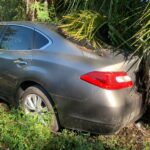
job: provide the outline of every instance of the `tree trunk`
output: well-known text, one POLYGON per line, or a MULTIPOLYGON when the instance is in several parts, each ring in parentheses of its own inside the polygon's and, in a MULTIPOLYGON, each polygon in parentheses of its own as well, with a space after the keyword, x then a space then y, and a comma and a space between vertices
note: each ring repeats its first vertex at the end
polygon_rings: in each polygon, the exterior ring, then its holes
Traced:
POLYGON ((33 4, 37 1, 35 0, 25 0, 26 6, 26 15, 29 21, 34 21, 35 19, 35 10, 36 9, 32 8, 33 4))

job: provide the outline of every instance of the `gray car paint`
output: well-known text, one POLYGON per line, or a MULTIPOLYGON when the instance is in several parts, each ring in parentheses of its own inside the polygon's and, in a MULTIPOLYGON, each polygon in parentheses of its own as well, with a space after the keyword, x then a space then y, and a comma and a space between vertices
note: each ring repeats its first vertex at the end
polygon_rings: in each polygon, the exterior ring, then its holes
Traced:
POLYGON ((52 43, 44 48, 38 49, 19 51, 12 50, 12 51, 5 50, 0 50, 0 96, 13 105, 17 105, 18 103, 16 96, 19 89, 22 84, 31 81, 42 86, 52 99, 58 114, 60 123, 63 127, 80 130, 89 131, 96 133, 106 134, 110 134, 115 132, 129 123, 135 121, 142 115, 143 111, 142 99, 140 94, 136 92, 136 87, 131 89, 131 88, 119 90, 106 90, 95 86, 85 82, 80 79, 80 76, 86 73, 93 71, 126 71, 135 82, 135 71, 136 65, 129 70, 130 66, 134 63, 134 58, 130 63, 125 61, 125 58, 121 55, 116 56, 112 53, 105 57, 101 57, 95 54, 81 50, 73 44, 54 31, 49 27, 38 24, 35 24, 27 22, 6 22, 0 24, 7 25, 21 25, 33 28, 41 32, 46 36, 47 36, 52 43), (17 60, 19 60, 23 63, 18 63, 17 60))

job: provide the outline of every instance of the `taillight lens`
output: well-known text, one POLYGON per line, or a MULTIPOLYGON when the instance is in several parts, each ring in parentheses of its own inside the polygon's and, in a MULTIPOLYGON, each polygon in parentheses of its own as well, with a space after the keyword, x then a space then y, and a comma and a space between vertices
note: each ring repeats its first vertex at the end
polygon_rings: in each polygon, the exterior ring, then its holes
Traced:
POLYGON ((107 89, 110 90, 117 90, 125 88, 129 88, 133 86, 133 84, 132 79, 128 76, 126 72, 105 72, 93 71, 95 72, 90 72, 81 76, 80 79, 92 84, 101 88, 107 89))

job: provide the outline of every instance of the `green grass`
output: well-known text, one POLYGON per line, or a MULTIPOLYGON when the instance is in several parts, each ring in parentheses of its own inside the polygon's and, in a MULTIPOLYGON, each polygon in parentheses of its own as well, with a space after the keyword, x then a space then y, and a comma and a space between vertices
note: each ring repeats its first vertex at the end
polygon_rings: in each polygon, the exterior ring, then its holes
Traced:
MULTIPOLYGON (((81 133, 65 130, 61 132, 57 133, 53 133, 49 127, 49 126, 42 124, 37 116, 34 117, 25 115, 21 110, 14 109, 10 110, 5 109, 0 105, 0 150, 4 150, 9 148, 11 150, 105 150, 103 149, 112 150, 132 150, 140 149, 149 150, 150 146, 150 140, 148 143, 149 136, 143 136, 139 130, 133 126, 126 128, 122 129, 117 135, 104 136, 98 135, 91 135, 87 133, 81 133)), ((150 125, 149 117, 149 108, 146 115, 145 115, 143 120, 150 125)), ((45 120, 49 123, 51 117, 48 113, 45 117, 45 120)), ((148 126, 148 130, 150 131, 150 126, 148 126)))
POLYGON ((71 149, 78 150, 102 150, 104 149, 103 145, 98 139, 90 138, 89 136, 81 134, 79 135, 76 133, 65 130, 58 134, 56 134, 52 133, 49 127, 42 124, 36 116, 34 117, 28 116, 22 113, 21 111, 14 109, 10 111, 5 111, 5 110, 1 108, 0 111, 0 149, 5 149, 9 148, 11 150, 47 150, 73 150, 71 149))

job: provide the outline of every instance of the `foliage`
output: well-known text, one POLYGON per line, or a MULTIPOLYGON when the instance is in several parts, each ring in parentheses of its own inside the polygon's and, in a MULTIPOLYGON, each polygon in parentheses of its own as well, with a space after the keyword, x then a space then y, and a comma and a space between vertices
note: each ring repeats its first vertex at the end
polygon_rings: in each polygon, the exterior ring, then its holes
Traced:
MULTIPOLYGON (((63 12, 67 14, 74 12, 78 12, 80 10, 89 10, 99 12, 101 12, 101 7, 106 1, 106 0, 91 0, 93 1, 89 0, 73 0, 71 3, 70 0, 64 0, 64 7, 66 7, 65 11, 63 12)), ((110 0, 107 0, 107 3, 109 3, 110 0)))
MULTIPOLYGON (((28 116, 24 114, 19 110, 14 109, 10 111, 6 111, 0 107, 0 149, 6 149, 8 148, 12 150, 35 150, 33 149, 40 150, 42 149, 47 150, 51 149, 58 150, 64 150, 68 149, 69 150, 73 149, 80 150, 94 150, 92 149, 98 150, 102 150, 104 149, 102 143, 98 140, 96 140, 90 139, 88 135, 77 135, 76 133, 67 131, 65 130, 61 133, 57 135, 50 132, 50 128, 42 123, 41 122, 37 116, 33 117, 34 116, 28 116)), ((46 118, 51 116, 49 114, 45 119, 49 121, 51 121, 46 118)))
POLYGON ((97 150, 104 150, 103 144, 98 139, 90 138, 89 135, 80 134, 80 135, 74 132, 66 131, 68 130, 63 130, 63 132, 58 136, 52 136, 49 141, 49 143, 43 148, 46 150, 52 149, 57 150, 94 150, 92 149, 97 150))
POLYGON ((43 9, 45 8, 44 4, 39 2, 35 1, 35 3, 33 3, 31 9, 33 10, 31 11, 36 11, 37 15, 37 20, 42 21, 49 21, 50 19, 49 15, 47 10, 43 9))
POLYGON ((0 21, 7 21, 18 20, 22 20, 26 19, 25 5, 24 1, 20 0, 22 1, 18 0, 20 1, 16 0, 0 0, 0 21))
POLYGON ((33 21, 37 21, 46 22, 44 21, 51 22, 57 22, 57 18, 54 6, 53 1, 52 2, 49 8, 48 5, 49 4, 45 4, 40 2, 35 1, 33 4, 32 2, 31 9, 33 12, 36 12, 36 20, 33 21))
MULTIPOLYGON (((128 39, 130 38, 136 33, 139 28, 140 27, 138 25, 134 25, 136 21, 140 18, 144 6, 139 2, 141 1, 130 1, 126 0, 122 1, 118 0, 98 0, 100 1, 95 0, 89 1, 91 0, 74 0, 70 2, 69 0, 64 0, 63 6, 65 11, 64 12, 65 16, 62 18, 63 26, 62 27, 66 33, 73 37, 75 37, 75 33, 78 28, 78 31, 87 31, 88 26, 89 28, 91 27, 91 23, 87 17, 87 12, 93 12, 95 13, 91 15, 91 17, 95 14, 95 18, 100 15, 102 17, 97 19, 98 25, 96 24, 92 24, 93 28, 98 32, 92 36, 93 38, 88 40, 93 44, 93 39, 94 39, 94 45, 95 47, 95 43, 100 43, 96 45, 98 45, 103 44, 102 40, 109 43, 109 44, 127 49, 133 52, 133 48, 132 44, 134 40, 135 39, 129 40, 128 39), (81 18, 82 25, 77 26, 76 20, 77 21, 80 17, 80 13, 83 17, 84 16, 82 20, 81 18), (101 18, 106 16, 105 19, 105 26, 103 27, 104 23, 101 18), (70 24, 71 26, 71 33, 70 30, 70 24), (65 24, 67 25, 65 27, 64 24, 65 24), (99 28, 101 27, 102 29, 99 28)), ((87 34, 91 35, 91 32, 82 32, 82 37, 86 39, 87 39, 87 34)), ((80 36, 76 36, 76 39, 81 40, 80 36)))
POLYGON ((135 37, 136 38, 133 44, 133 46, 134 44, 137 48, 134 53, 136 53, 140 56, 138 57, 148 57, 149 60, 150 58, 150 3, 149 3, 143 12, 142 16, 138 19, 140 20, 137 20, 136 25, 141 27, 140 28, 134 35, 133 38, 135 37))
POLYGON ((49 138, 50 134, 49 127, 42 124, 36 116, 34 117, 24 115, 23 113, 19 111, 14 109, 9 112, 6 112, 2 109, 0 109, 0 114, 1 118, 0 123, 0 143, 2 143, 2 146, 6 148, 16 149, 20 150, 27 149, 34 149, 36 148, 38 150, 42 149, 45 143, 49 138))
POLYGON ((61 26, 60 26, 63 30, 64 32, 78 40, 82 41, 83 40, 88 40, 86 41, 91 42, 94 47, 95 47, 101 42, 98 42, 97 31, 98 33, 99 29, 106 23, 105 19, 106 20, 105 16, 104 16, 99 13, 94 12, 86 10, 85 11, 75 12, 77 13, 72 13, 63 17, 63 22, 61 26))
MULTIPOLYGON (((50 127, 42 123, 40 119, 36 116, 29 116, 25 115, 22 111, 14 109, 10 110, 3 109, 1 105, 0 107, 0 149, 20 150, 35 150, 33 149, 39 150, 43 149, 44 150, 50 150, 48 149, 57 150, 102 150, 106 149, 119 150, 123 150, 136 149, 141 147, 145 149, 145 150, 150 146, 148 142, 146 142, 144 137, 139 132, 136 128, 125 128, 121 130, 119 134, 115 135, 105 136, 91 136, 90 134, 86 133, 79 133, 71 131, 65 130, 64 130, 60 133, 54 134, 56 133, 51 132, 50 127)), ((52 120, 47 118, 51 118, 51 114, 47 114, 44 119, 48 122, 52 120)), ((149 115, 149 113, 146 114, 149 115)))
POLYGON ((139 2, 137 1, 130 1, 126 0, 122 1, 118 0, 111 0, 109 5, 108 8, 109 8, 107 12, 105 8, 105 6, 103 11, 107 14, 108 18, 108 35, 111 42, 110 43, 115 46, 120 46, 120 44, 124 43, 124 48, 129 49, 131 49, 131 46, 129 42, 125 42, 136 32, 137 28, 132 26, 131 26, 137 19, 139 17, 139 13, 140 9, 139 6, 139 2))

